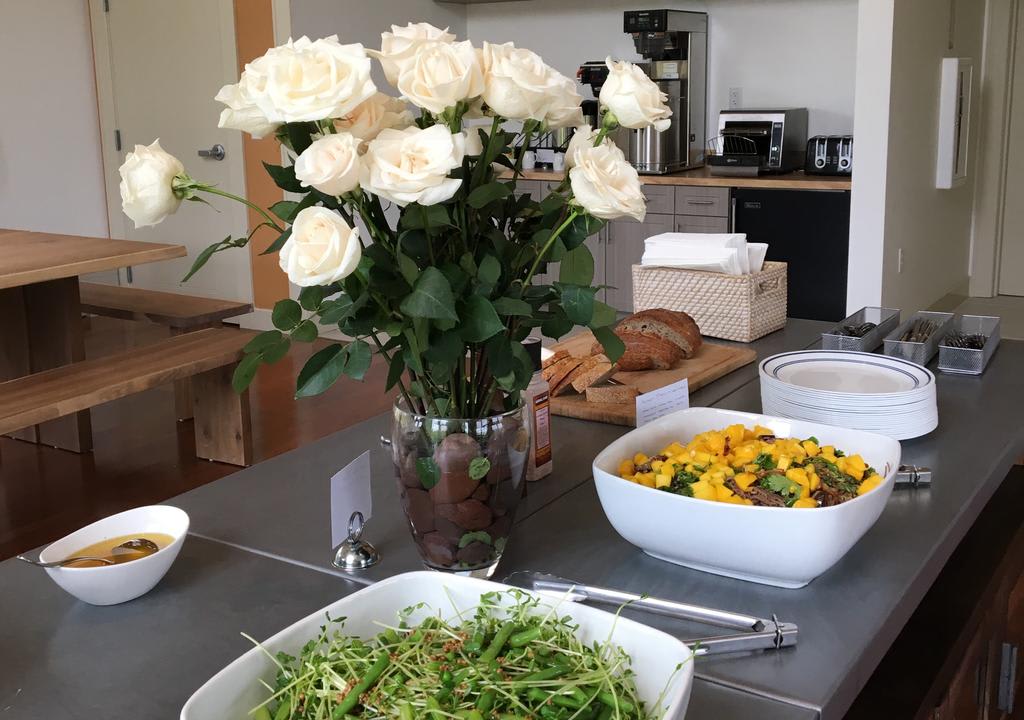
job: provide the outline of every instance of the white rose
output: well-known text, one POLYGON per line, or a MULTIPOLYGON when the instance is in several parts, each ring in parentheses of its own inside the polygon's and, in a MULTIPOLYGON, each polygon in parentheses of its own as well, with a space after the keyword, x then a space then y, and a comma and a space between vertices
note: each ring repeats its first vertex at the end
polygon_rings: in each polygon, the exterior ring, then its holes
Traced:
POLYGON ((363 142, 367 142, 375 138, 381 130, 389 128, 403 129, 413 124, 414 118, 407 105, 399 99, 378 91, 347 115, 334 121, 335 128, 341 131, 348 132, 363 142))
MULTIPOLYGON (((572 104, 571 98, 567 99, 567 78, 550 67, 535 53, 529 50, 515 47, 512 43, 494 44, 485 42, 480 53, 484 74, 485 87, 482 96, 484 101, 497 115, 511 119, 525 119, 546 120, 552 110, 563 111, 572 104)), ((579 97, 577 93, 575 107, 579 107, 579 97)), ((575 83, 570 83, 575 95, 575 83)))
POLYGON ((425 43, 434 41, 450 43, 455 41, 455 35, 426 23, 410 23, 405 27, 392 25, 391 32, 384 32, 381 36, 381 51, 369 50, 370 54, 378 58, 387 79, 393 86, 397 86, 398 78, 403 68, 413 57, 419 46, 425 43))
POLYGON ((569 172, 572 191, 576 201, 590 214, 599 218, 609 220, 627 216, 643 221, 646 211, 646 203, 637 171, 627 163, 621 150, 612 143, 603 143, 595 147, 583 147, 576 150, 574 157, 575 165, 569 172))
POLYGON ((325 136, 311 143, 309 147, 299 155, 294 164, 295 176, 304 187, 312 187, 321 192, 333 196, 339 196, 352 190, 358 186, 359 170, 358 140, 351 133, 340 133, 325 136))
POLYGON ((242 114, 240 119, 234 115, 222 116, 222 122, 241 124, 258 121, 257 110, 265 120, 264 127, 290 122, 313 121, 345 116, 377 91, 370 77, 371 62, 361 44, 341 45, 336 36, 310 41, 306 36, 271 49, 263 56, 247 64, 238 85, 223 87, 216 98, 229 105, 229 110, 242 114))
POLYGON ((553 95, 553 99, 545 120, 548 128, 577 127, 585 123, 581 105, 583 99, 578 92, 575 81, 561 75, 562 81, 561 88, 553 95))
POLYGON ((412 127, 401 130, 388 129, 381 132, 369 145, 362 159, 360 181, 363 189, 402 206, 415 202, 424 205, 433 205, 450 199, 458 190, 462 181, 447 177, 451 171, 461 166, 466 150, 466 135, 462 133, 453 135, 444 125, 436 125, 423 129, 412 127))
POLYGON ((299 212, 291 226, 291 235, 279 252, 280 267, 286 272, 291 282, 302 287, 328 284, 346 277, 356 269, 362 254, 358 228, 350 227, 338 213, 323 207, 308 207, 299 212))
POLYGON ((658 132, 662 132, 670 126, 671 111, 666 104, 667 97, 640 67, 625 61, 614 61, 609 57, 605 62, 610 71, 599 95, 600 103, 611 112, 623 127, 638 129, 653 126, 658 132))
POLYGON ((134 223, 136 228, 155 225, 177 210, 183 199, 173 189, 174 177, 185 174, 184 166, 179 160, 162 149, 157 138, 150 146, 135 145, 134 151, 128 153, 119 171, 121 177, 120 190, 123 211, 134 223))
MULTIPOLYGON (((568 170, 575 166, 575 155, 578 151, 593 147, 597 133, 593 128, 588 125, 582 125, 575 128, 565 153, 565 168, 568 170)), ((609 142, 606 138, 603 142, 609 142)))
POLYGON ((253 99, 262 91, 259 86, 262 79, 258 76, 248 74, 247 70, 243 72, 239 83, 234 85, 224 85, 214 99, 228 106, 221 112, 218 124, 219 128, 236 129, 248 133, 254 138, 258 139, 275 132, 280 123, 271 123, 253 99))
POLYGON ((482 94, 484 89, 483 75, 477 53, 469 41, 455 43, 429 42, 420 45, 409 62, 403 66, 396 86, 408 101, 434 114, 438 114, 462 101, 468 101, 482 94))

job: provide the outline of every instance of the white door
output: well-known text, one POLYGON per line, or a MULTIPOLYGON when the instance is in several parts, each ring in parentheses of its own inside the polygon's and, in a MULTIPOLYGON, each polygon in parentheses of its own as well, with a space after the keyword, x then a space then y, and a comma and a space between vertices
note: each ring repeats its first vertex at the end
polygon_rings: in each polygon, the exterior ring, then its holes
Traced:
POLYGON ((998 291, 1002 295, 1024 296, 1024 203, 1020 202, 1024 195, 1024 11, 1018 13, 1015 60, 1012 79, 1010 124, 1006 182, 1004 187, 1005 197, 998 291))
POLYGON ((208 245, 225 237, 246 235, 247 217, 244 206, 224 198, 207 196, 216 209, 189 201, 158 226, 139 229, 120 211, 118 167, 135 144, 147 145, 158 137, 163 148, 180 159, 191 176, 238 195, 245 195, 241 133, 216 127, 221 106, 213 98, 222 85, 238 81, 232 0, 90 0, 111 233, 114 237, 186 245, 188 258, 141 265, 121 274, 121 280, 143 288, 244 301, 252 301, 251 266, 248 251, 235 249, 218 254, 184 286, 180 282, 197 254, 208 245), (224 160, 199 157, 197 151, 219 144, 225 148, 224 160), (120 135, 121 150, 115 146, 115 131, 120 135))

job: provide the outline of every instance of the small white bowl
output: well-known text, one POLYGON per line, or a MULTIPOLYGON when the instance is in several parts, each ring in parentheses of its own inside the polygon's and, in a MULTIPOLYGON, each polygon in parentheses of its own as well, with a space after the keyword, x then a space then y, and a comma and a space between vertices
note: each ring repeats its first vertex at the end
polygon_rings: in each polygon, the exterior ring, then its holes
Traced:
POLYGON ((898 441, 878 434, 756 414, 710 408, 693 408, 672 413, 626 434, 601 452, 593 462, 594 479, 601 503, 611 525, 622 537, 654 557, 703 571, 754 582, 787 588, 801 588, 835 564, 877 520, 890 496, 902 451, 898 441), (836 506, 817 508, 782 508, 741 505, 691 498, 651 488, 620 478, 617 471, 619 463, 639 452, 650 455, 674 441, 685 444, 697 434, 739 423, 751 427, 758 424, 770 428, 779 437, 817 437, 823 445, 833 445, 850 454, 859 454, 884 477, 884 482, 872 491, 836 506))
MULTIPOLYGON (((447 619, 477 606, 482 593, 509 590, 509 586, 489 581, 435 572, 420 571, 400 574, 366 587, 296 622, 262 643, 263 649, 254 647, 218 673, 195 692, 182 709, 180 720, 242 720, 269 696, 260 679, 273 685, 277 671, 272 656, 279 652, 297 655, 304 644, 318 635, 326 617, 346 617, 343 632, 367 639, 382 631, 379 623, 394 623, 399 612, 419 603, 425 603, 409 619, 413 624, 439 612, 447 619)), ((579 627, 578 636, 587 643, 609 640, 630 655, 639 697, 652 709, 660 695, 663 708, 655 715, 663 720, 682 720, 688 703, 694 672, 692 650, 677 639, 661 631, 603 610, 562 600, 561 596, 541 594, 540 613, 556 605, 560 616, 570 615, 579 627)))
POLYGON ((189 526, 189 517, 183 510, 169 506, 154 505, 131 509, 99 520, 56 541, 41 551, 39 559, 44 562, 59 561, 84 548, 107 539, 127 535, 145 537, 147 533, 162 533, 174 538, 173 542, 151 555, 121 564, 99 567, 75 567, 49 568, 45 571, 64 590, 83 601, 95 605, 111 605, 129 601, 146 593, 160 581, 176 558, 185 539, 189 526))

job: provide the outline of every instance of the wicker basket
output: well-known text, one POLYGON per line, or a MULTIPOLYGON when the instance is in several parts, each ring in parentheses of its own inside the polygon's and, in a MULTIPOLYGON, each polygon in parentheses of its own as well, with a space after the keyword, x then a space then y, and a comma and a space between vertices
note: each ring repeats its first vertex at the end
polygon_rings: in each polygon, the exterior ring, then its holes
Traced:
POLYGON ((786 325, 787 299, 787 263, 767 261, 760 273, 738 276, 685 269, 632 265, 634 311, 655 308, 662 308, 685 312, 692 316, 704 336, 749 343, 786 325))

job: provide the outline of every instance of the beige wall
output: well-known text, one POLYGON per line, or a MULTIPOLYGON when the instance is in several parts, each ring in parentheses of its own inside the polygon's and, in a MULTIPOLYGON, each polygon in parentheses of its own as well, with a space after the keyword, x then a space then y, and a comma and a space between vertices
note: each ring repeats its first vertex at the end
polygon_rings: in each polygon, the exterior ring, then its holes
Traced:
POLYGON ((0 45, 0 193, 0 227, 105 237, 108 232, 87 0, 37 0, 21 2, 11 1, 0 4, 0 25, 3 29, 0 45))
POLYGON ((968 279, 973 199, 976 170, 978 114, 985 0, 898 0, 894 7, 882 287, 882 304, 910 311, 924 308, 948 293, 964 289, 968 279), (968 57, 975 60, 975 80, 973 89, 968 181, 961 186, 950 190, 935 189, 935 174, 941 58, 946 57, 968 57), (897 272, 897 256, 902 247, 904 261, 902 274, 897 272))

